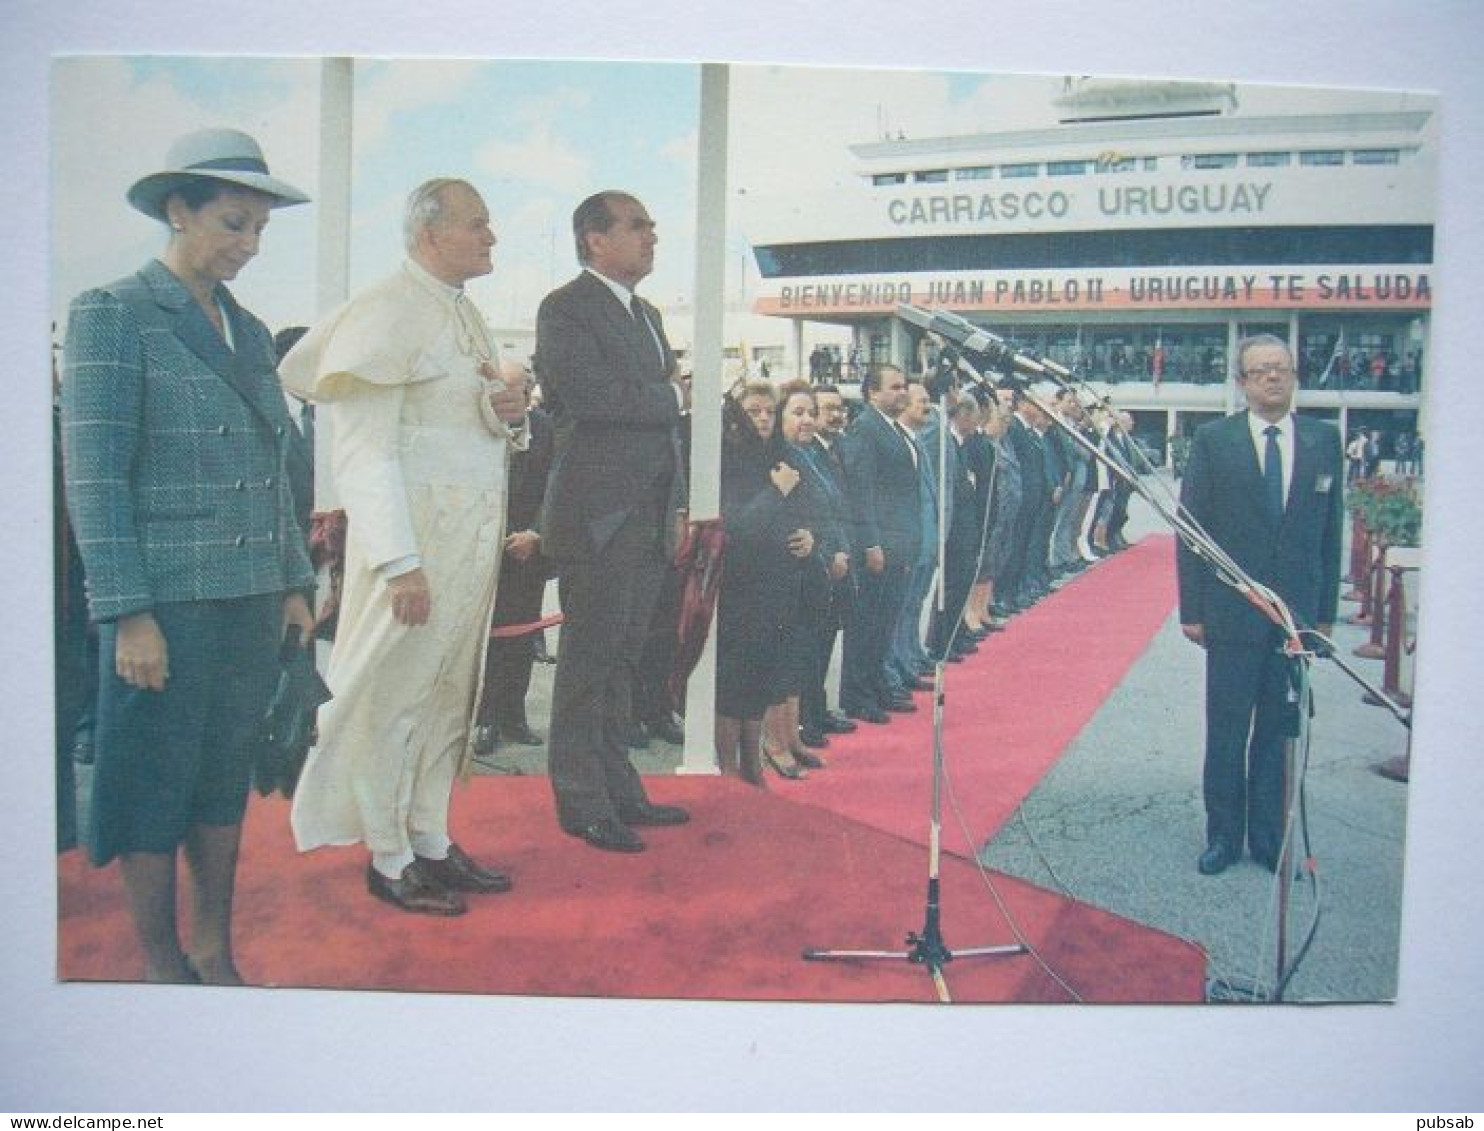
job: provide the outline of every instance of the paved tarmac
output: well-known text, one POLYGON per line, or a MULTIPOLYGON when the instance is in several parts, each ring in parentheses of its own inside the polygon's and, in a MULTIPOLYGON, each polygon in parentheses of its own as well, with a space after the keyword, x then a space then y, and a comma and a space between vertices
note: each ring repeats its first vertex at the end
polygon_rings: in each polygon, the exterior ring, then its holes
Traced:
MULTIPOLYGON (((1204 667, 1199 649, 1185 641, 1173 615, 1123 681, 1010 821, 984 849, 981 858, 990 866, 1198 943, 1208 952, 1208 976, 1271 995, 1274 983, 1276 880, 1248 858, 1218 877, 1204 877, 1195 868, 1205 840, 1201 791, 1204 667)), ((1306 792, 1309 837, 1319 878, 1295 883, 1290 903, 1289 955, 1295 954, 1318 910, 1321 915, 1312 946, 1287 985, 1284 1001, 1383 1001, 1396 997, 1407 786, 1379 776, 1375 765, 1406 749, 1407 731, 1382 708, 1361 704, 1362 690, 1333 663, 1319 661, 1313 669, 1314 708, 1306 792)), ((1382 681, 1381 661, 1353 659, 1349 651, 1367 638, 1368 631, 1342 624, 1335 631, 1341 657, 1377 685, 1382 681)), ((1129 528, 1133 538, 1155 528, 1143 504, 1135 499, 1129 528)), ((1357 608, 1342 601, 1342 619, 1357 608)))

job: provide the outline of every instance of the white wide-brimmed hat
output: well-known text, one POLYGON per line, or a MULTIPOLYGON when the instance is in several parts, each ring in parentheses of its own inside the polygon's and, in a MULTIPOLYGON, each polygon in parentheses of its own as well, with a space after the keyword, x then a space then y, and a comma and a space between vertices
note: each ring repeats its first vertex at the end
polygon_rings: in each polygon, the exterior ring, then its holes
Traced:
POLYGON ((273 198, 272 208, 308 203, 309 197, 298 189, 271 176, 259 145, 251 136, 238 130, 216 128, 196 131, 180 138, 170 147, 165 170, 143 177, 128 190, 127 197, 130 204, 145 215, 161 220, 165 219, 164 204, 169 194, 187 181, 207 179, 222 181, 260 192, 273 198))

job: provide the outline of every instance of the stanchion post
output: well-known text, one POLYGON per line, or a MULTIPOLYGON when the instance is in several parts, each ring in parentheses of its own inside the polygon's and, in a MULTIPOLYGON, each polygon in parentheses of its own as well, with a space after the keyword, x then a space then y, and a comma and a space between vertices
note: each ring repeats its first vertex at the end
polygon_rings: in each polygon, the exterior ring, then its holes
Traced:
POLYGON ((1370 639, 1353 650, 1355 656, 1368 659, 1383 659, 1386 653, 1384 639, 1387 616, 1385 587, 1388 572, 1385 567, 1386 545, 1378 539, 1374 542, 1367 603, 1362 607, 1367 619, 1363 621, 1358 615, 1353 622, 1368 624, 1371 630, 1370 639))

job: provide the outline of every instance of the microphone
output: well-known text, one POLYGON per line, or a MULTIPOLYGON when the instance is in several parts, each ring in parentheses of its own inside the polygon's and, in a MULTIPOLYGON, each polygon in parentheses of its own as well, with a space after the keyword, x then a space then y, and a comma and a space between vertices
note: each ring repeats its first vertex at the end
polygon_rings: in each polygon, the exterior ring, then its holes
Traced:
POLYGON ((954 314, 940 310, 927 311, 909 304, 897 304, 898 317, 927 331, 938 334, 963 350, 983 359, 1003 372, 1031 378, 1071 378, 1071 372, 1052 362, 1040 360, 1019 353, 1002 338, 954 314))

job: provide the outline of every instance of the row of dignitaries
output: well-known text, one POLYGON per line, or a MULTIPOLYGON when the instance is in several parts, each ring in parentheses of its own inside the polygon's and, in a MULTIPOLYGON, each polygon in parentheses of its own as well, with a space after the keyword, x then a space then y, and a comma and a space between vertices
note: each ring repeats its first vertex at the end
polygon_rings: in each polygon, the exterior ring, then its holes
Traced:
MULTIPOLYGON (((1298 627, 1329 635, 1338 609, 1344 458, 1339 432, 1329 423, 1292 414, 1297 372, 1287 344, 1273 336, 1259 335, 1241 341, 1236 351, 1237 380, 1247 399, 1247 410, 1202 427, 1194 437, 1182 491, 1182 504, 1246 574, 1271 589, 1286 602, 1298 627)), ((1181 624, 1185 637, 1206 649, 1206 740, 1204 774, 1207 844, 1197 863, 1201 874, 1220 874, 1241 858, 1245 844, 1257 864, 1274 871, 1283 855, 1284 742, 1298 731, 1298 707, 1290 698, 1289 662, 1283 655, 1284 633, 1182 543, 1178 556, 1181 624)))

